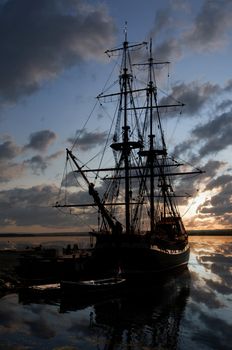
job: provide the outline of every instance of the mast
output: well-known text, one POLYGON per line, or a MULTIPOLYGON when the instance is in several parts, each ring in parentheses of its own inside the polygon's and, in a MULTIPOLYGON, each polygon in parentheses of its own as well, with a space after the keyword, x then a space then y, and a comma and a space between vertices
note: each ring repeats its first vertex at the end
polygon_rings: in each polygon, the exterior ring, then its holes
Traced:
POLYGON ((154 146, 154 137, 155 137, 153 133, 153 96, 154 92, 156 95, 156 88, 153 83, 152 74, 153 59, 152 56, 152 43, 150 39, 150 48, 149 69, 149 80, 148 89, 150 109, 150 113, 149 117, 150 121, 150 133, 149 137, 150 149, 150 154, 149 158, 150 166, 150 215, 150 228, 151 234, 154 230, 154 224, 155 220, 154 215, 154 152, 153 154, 154 146))
POLYGON ((129 160, 130 150, 128 142, 129 140, 129 131, 130 127, 128 126, 127 115, 127 105, 128 89, 128 85, 131 78, 131 76, 128 72, 127 63, 127 57, 128 45, 126 31, 125 33, 125 40, 123 44, 123 53, 124 57, 123 62, 124 62, 123 69, 123 73, 121 77, 122 83, 122 92, 124 99, 124 124, 122 128, 123 130, 123 154, 125 170, 125 214, 126 228, 126 232, 129 233, 131 232, 130 215, 130 194, 129 171, 129 160))
POLYGON ((128 109, 129 97, 132 97, 133 90, 132 89, 132 82, 133 78, 131 70, 130 55, 130 49, 143 45, 146 43, 135 44, 129 45, 127 38, 127 31, 125 27, 125 36, 122 48, 108 50, 105 52, 109 54, 116 51, 121 50, 123 51, 122 56, 122 68, 121 66, 122 73, 119 77, 120 91, 119 93, 106 95, 101 95, 98 97, 105 97, 119 95, 120 99, 120 105, 123 110, 122 140, 122 142, 115 142, 110 147, 116 151, 121 151, 124 164, 124 173, 125 185, 124 189, 125 203, 125 227, 126 233, 132 233, 131 217, 130 206, 131 202, 130 173, 130 157, 132 149, 141 148, 141 142, 131 141, 129 135, 130 131, 130 127, 128 121, 128 109))
MULTIPOLYGON (((154 71, 154 66, 161 64, 169 64, 169 62, 154 62, 152 55, 152 40, 150 40, 150 49, 148 63, 142 64, 137 65, 148 66, 148 74, 147 97, 147 103, 149 126, 149 132, 148 136, 149 140, 149 149, 147 150, 140 151, 140 156, 146 156, 149 169, 150 173, 149 179, 150 183, 149 189, 150 191, 149 195, 150 205, 150 233, 154 232, 155 226, 155 187, 154 180, 157 175, 154 171, 157 167, 159 172, 159 177, 162 172, 162 168, 163 164, 161 166, 159 157, 160 155, 162 160, 166 157, 167 153, 160 117, 159 110, 160 106, 158 105, 157 98, 157 88, 155 80, 154 71), (155 110, 158 124, 158 128, 160 132, 161 143, 162 147, 160 150, 155 147, 155 135, 153 130, 153 126, 154 114, 155 110)), ((163 192, 164 204, 166 201, 165 197, 166 195, 165 190, 163 192)), ((167 107, 172 107, 168 105, 167 107)))

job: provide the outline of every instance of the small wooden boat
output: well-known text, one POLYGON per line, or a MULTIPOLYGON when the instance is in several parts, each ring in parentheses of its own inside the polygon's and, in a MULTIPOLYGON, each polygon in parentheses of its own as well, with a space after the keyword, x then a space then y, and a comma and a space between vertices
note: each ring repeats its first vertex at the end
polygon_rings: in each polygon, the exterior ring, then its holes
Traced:
POLYGON ((86 293, 99 293, 97 292, 103 293, 103 292, 107 293, 116 291, 121 290, 124 285, 125 287, 126 281, 126 279, 119 277, 110 277, 112 278, 98 279, 87 280, 73 281, 61 281, 60 287, 61 286, 62 291, 86 293))
POLYGON ((54 283, 50 284, 46 284, 36 285, 26 286, 19 289, 18 292, 19 303, 28 304, 32 303, 36 303, 38 304, 43 303, 54 304, 58 302, 60 295, 60 283, 54 283))
POLYGON ((60 289, 60 284, 58 283, 54 283, 50 284, 45 284, 37 285, 33 285, 27 288, 34 291, 42 292, 51 291, 55 291, 60 289))

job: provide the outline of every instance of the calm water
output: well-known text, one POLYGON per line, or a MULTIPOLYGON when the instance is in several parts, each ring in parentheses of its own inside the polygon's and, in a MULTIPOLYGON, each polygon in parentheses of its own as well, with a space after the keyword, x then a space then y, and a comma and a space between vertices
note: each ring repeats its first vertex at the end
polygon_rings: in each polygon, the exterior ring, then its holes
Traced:
POLYGON ((108 300, 101 300, 94 304, 89 301, 51 296, 47 297, 30 299, 24 295, 11 294, 0 299, 0 349, 6 350, 11 349, 24 350, 28 349, 79 350, 104 350, 108 349, 127 350, 176 349, 224 349, 232 349, 232 237, 191 237, 191 254, 189 268, 184 274, 173 277, 170 281, 154 290, 133 291, 131 295, 108 300))

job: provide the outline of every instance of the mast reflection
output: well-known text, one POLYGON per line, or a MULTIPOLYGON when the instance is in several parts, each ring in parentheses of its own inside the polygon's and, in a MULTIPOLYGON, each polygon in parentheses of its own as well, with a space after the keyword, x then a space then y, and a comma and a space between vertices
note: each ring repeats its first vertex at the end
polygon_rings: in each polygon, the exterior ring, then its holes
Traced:
MULTIPOLYGON (((89 326, 98 341, 98 349, 122 349, 126 348, 135 349, 145 346, 149 349, 158 347, 172 349, 176 349, 178 343, 180 322, 183 315, 190 291, 190 275, 187 269, 180 275, 174 277, 166 283, 154 286, 145 287, 131 290, 123 294, 107 300, 106 299, 95 301, 89 314, 89 326)), ((91 301, 83 300, 81 302, 77 299, 63 298, 60 305, 60 312, 67 312, 77 310, 91 305, 91 301)))

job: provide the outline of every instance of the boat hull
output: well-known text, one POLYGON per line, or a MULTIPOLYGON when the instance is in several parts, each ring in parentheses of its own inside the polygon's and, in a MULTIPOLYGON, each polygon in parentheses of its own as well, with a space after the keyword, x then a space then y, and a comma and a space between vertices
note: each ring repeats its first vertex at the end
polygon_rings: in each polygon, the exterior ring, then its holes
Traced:
POLYGON ((130 242, 131 244, 120 242, 120 245, 109 244, 97 246, 93 253, 92 257, 87 261, 84 267, 84 272, 93 274, 93 276, 98 276, 100 272, 104 275, 109 275, 113 273, 121 273, 126 279, 131 279, 139 277, 142 278, 151 278, 154 276, 171 273, 175 270, 182 270, 188 265, 190 250, 188 243, 181 249, 162 249, 156 245, 140 244, 137 242, 130 242))
POLYGON ((61 281, 61 288, 62 292, 67 293, 78 293, 78 295, 84 295, 82 296, 91 295, 95 295, 93 296, 106 294, 107 295, 112 294, 119 291, 122 291, 126 285, 126 279, 119 277, 110 277, 112 278, 93 280, 70 281, 61 281))

